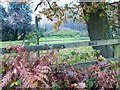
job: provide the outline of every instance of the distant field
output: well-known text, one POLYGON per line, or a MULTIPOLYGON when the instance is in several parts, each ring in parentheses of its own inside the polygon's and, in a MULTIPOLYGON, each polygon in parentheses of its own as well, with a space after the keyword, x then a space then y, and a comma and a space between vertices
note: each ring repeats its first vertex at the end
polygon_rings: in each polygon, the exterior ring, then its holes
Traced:
MULTIPOLYGON (((65 43, 76 42, 89 41, 89 38, 88 37, 74 38, 66 38, 52 37, 43 37, 41 38, 40 39, 40 44, 43 44, 41 45, 46 44, 54 44, 65 43)), ((7 47, 9 45, 18 44, 22 44, 23 43, 22 39, 21 41, 10 41, 0 42, 0 48, 7 47)), ((34 45, 36 44, 32 44, 32 43, 29 45, 34 45)), ((27 41, 27 40, 26 39, 26 41, 27 41)))
MULTIPOLYGON (((45 37, 41 37, 39 42, 41 42, 39 43, 43 45, 44 44, 61 44, 75 42, 89 41, 89 37, 85 37, 85 35, 83 36, 84 35, 77 31, 67 31, 53 32, 54 31, 45 33, 45 37)), ((21 41, 10 41, 0 42, 0 48, 7 47, 9 45, 19 44, 23 44, 23 40, 19 40, 21 41)), ((30 43, 30 46, 32 46, 36 44, 30 43)), ((26 39, 25 41, 27 41, 26 39)))

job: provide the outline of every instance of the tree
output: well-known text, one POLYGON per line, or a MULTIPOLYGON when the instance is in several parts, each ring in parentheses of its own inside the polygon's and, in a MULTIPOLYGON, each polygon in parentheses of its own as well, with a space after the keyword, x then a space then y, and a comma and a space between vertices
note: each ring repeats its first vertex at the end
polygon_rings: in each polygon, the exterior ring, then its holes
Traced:
MULTIPOLYGON (((74 20, 72 21, 79 22, 85 20, 88 28, 88 32, 89 34, 90 40, 102 40, 111 39, 112 37, 112 31, 110 27, 108 16, 108 12, 115 9, 115 6, 107 2, 81 2, 71 2, 68 6, 68 4, 63 5, 65 6, 59 6, 57 3, 56 4, 57 0, 53 2, 48 0, 41 0, 41 1, 37 6, 35 9, 36 11, 38 7, 39 6, 43 3, 47 3, 44 5, 48 5, 50 7, 48 8, 43 8, 43 10, 39 13, 46 15, 47 18, 53 21, 55 19, 56 23, 55 21, 54 25, 55 23, 54 28, 57 30, 59 30, 59 26, 62 24, 67 22, 67 19, 71 18, 74 20)), ((99 50, 100 50, 102 55, 107 58, 109 57, 113 57, 113 47, 108 45, 109 46, 101 46, 93 47, 94 49, 99 50)))
POLYGON ((2 34, 2 40, 4 41, 11 40, 24 39, 27 34, 27 33, 31 31, 31 23, 32 19, 31 15, 32 11, 29 4, 22 3, 16 2, 10 2, 7 9, 8 9, 6 13, 5 9, 3 13, 2 11, 3 14, 5 11, 7 16, 5 18, 4 15, 2 15, 3 19, 3 20, 2 27, 3 25, 2 34))
MULTIPOLYGON (((84 7, 84 12, 85 16, 88 15, 89 17, 88 21, 85 23, 87 23, 88 31, 90 39, 90 40, 94 41, 92 40, 104 40, 111 39, 112 37, 112 33, 109 25, 109 21, 107 15, 106 11, 105 13, 106 7, 107 6, 106 3, 97 3, 94 5, 94 9, 97 9, 95 12, 90 10, 91 11, 86 11, 90 9, 86 8, 89 6, 93 7, 91 5, 91 3, 86 3, 86 7, 84 7)), ((93 48, 97 50, 100 50, 100 53, 97 55, 99 56, 99 54, 104 56, 104 57, 108 58, 109 57, 113 57, 113 47, 112 45, 109 45, 105 46, 94 46, 93 48)))
POLYGON ((120 2, 118 4, 116 2, 115 5, 117 5, 117 9, 116 12, 118 13, 116 14, 117 15, 117 20, 116 19, 117 23, 115 23, 115 28, 117 28, 118 31, 118 38, 120 38, 120 2), (118 21, 117 21, 118 20, 118 21))
POLYGON ((7 18, 8 16, 7 12, 6 12, 4 7, 0 4, 0 8, 1 12, 0 11, 1 24, 1 28, 0 26, 1 30, 1 33, 0 31, 1 35, 1 40, 4 40, 2 39, 7 40, 8 36, 9 38, 8 34, 8 30, 12 28, 9 27, 9 24, 6 22, 8 22, 7 18), (7 27, 6 28, 6 26, 7 26, 7 27))
POLYGON ((17 40, 19 34, 20 36, 22 34, 21 40, 22 39, 25 37, 25 36, 27 32, 32 31, 29 29, 31 29, 30 25, 31 27, 31 21, 32 19, 30 14, 32 13, 31 8, 30 10, 30 5, 28 4, 13 2, 11 2, 8 7, 9 15, 10 15, 10 19, 12 23, 11 24, 13 27, 15 36, 15 40, 17 40))

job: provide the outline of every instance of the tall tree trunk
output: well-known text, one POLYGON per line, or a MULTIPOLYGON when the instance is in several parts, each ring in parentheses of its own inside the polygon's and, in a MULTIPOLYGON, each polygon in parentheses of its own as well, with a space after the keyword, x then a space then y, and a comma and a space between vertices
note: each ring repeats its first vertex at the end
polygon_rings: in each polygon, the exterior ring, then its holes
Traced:
MULTIPOLYGON (((90 13, 90 16, 88 21, 87 24, 89 36, 91 41, 94 40, 105 40, 113 38, 112 37, 111 31, 109 27, 109 23, 108 25, 109 22, 107 16, 107 14, 104 14, 106 15, 101 17, 99 16, 100 12, 98 11, 94 12, 96 13, 90 13)), ((109 46, 94 46, 93 48, 97 50, 100 50, 100 53, 96 56, 102 55, 107 58, 109 58, 113 57, 113 46, 111 45, 107 45, 109 46)))
MULTIPOLYGON (((118 33, 117 32, 119 40, 120 38, 120 3, 116 4, 118 5, 117 15, 119 16, 117 17, 118 19, 117 27, 118 33)), ((116 44, 115 46, 114 44, 115 49, 115 53, 114 54, 115 58, 120 58, 120 44, 116 44)))
MULTIPOLYGON (((120 3, 118 3, 118 11, 117 9, 118 13, 118 25, 120 25, 120 3)), ((117 28, 119 28, 118 31, 118 35, 120 39, 120 26, 117 28)))

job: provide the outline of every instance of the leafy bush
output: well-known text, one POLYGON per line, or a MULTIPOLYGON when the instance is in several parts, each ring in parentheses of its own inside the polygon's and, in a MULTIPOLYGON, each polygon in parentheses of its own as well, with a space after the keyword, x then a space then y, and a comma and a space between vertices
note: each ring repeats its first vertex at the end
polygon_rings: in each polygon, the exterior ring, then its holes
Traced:
POLYGON ((24 47, 19 45, 20 46, 13 46, 10 48, 9 48, 12 53, 13 54, 5 55, 2 57, 3 71, 3 76, 1 81, 0 82, 0 89, 10 87, 15 89, 20 88, 32 88, 39 89, 43 88, 58 89, 63 88, 80 89, 82 88, 91 90, 96 89, 104 88, 105 89, 112 88, 113 90, 116 86, 117 81, 116 76, 117 75, 116 70, 112 69, 111 68, 113 64, 114 63, 101 64, 103 65, 99 64, 94 65, 78 70, 76 66, 72 66, 67 63, 59 64, 54 64, 53 66, 53 63, 58 61, 58 56, 59 50, 50 51, 49 50, 47 54, 40 57, 40 59, 36 57, 37 56, 33 53, 29 53, 24 47))
POLYGON ((72 37, 77 38, 84 37, 88 37, 87 33, 83 32, 85 33, 78 32, 80 31, 68 30, 62 30, 58 32, 54 31, 46 32, 46 36, 53 37, 60 37, 62 38, 69 37, 67 38, 72 37))
POLYGON ((59 57, 61 58, 59 62, 60 63, 63 61, 68 62, 70 64, 75 64, 80 62, 84 62, 92 60, 97 60, 96 54, 99 53, 98 51, 94 50, 87 52, 88 51, 82 52, 77 49, 73 49, 75 50, 70 50, 72 51, 65 53, 67 52, 63 52, 59 53, 59 57))
POLYGON ((10 86, 11 87, 28 88, 34 88, 38 86, 35 84, 41 83, 41 87, 44 83, 45 87, 46 87, 50 86, 47 84, 48 80, 48 76, 51 70, 50 66, 49 68, 50 62, 46 60, 47 58, 47 57, 51 59, 54 52, 50 52, 49 54, 42 57, 41 58, 40 60, 32 55, 26 51, 26 49, 22 46, 14 46, 10 48, 11 50, 11 52, 16 52, 16 53, 9 55, 4 55, 4 57, 3 58, 7 60, 3 61, 2 61, 4 69, 3 75, 4 75, 3 79, 1 81, 0 86, 1 88, 6 86, 6 87, 10 86), (18 81, 21 81, 21 83, 19 86, 18 81), (16 82, 17 82, 17 84, 12 84, 16 82))

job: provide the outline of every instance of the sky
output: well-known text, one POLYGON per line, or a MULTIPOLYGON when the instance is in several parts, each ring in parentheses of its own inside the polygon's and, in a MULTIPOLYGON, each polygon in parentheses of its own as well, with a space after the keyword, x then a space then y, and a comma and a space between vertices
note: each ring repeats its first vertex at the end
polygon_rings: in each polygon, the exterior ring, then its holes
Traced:
MULTIPOLYGON (((32 22, 33 24, 35 21, 35 16, 38 11, 34 12, 34 11, 35 8, 40 1, 41 0, 31 0, 31 2, 33 2, 31 7, 33 12, 35 13, 32 14, 33 21, 32 22)), ((61 6, 65 4, 68 4, 73 1, 77 1, 75 0, 60 0, 56 3, 61 6)), ((0 2, 4 2, 3 6, 6 7, 7 7, 7 3, 5 2, 9 1, 13 1, 15 2, 22 1, 26 1, 24 0, 0 0, 0 2)), ((51 22, 47 20, 47 19, 43 17, 41 23, 41 24, 46 23, 51 23, 51 22)), ((115 2, 120 1, 120 0, 105 0, 111 2, 115 2)), ((39 6, 38 10, 42 9, 40 8, 39 6)), ((84 0, 84 1, 85 1, 86 0, 84 0)))

